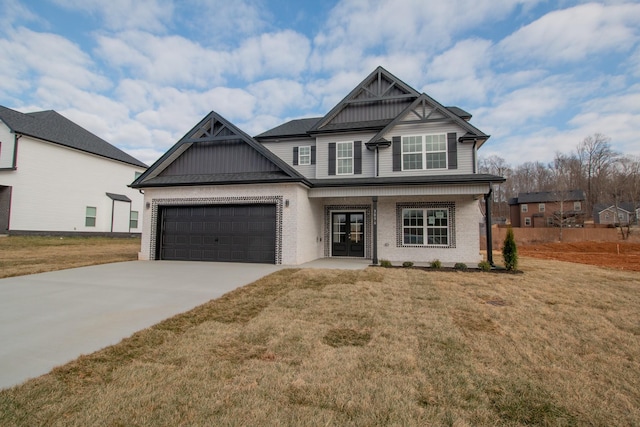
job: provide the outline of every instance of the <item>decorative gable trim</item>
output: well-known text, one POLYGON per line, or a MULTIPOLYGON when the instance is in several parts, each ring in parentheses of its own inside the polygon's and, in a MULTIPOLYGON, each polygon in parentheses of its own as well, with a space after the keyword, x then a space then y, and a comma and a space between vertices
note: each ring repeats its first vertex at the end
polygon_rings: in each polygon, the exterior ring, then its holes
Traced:
MULTIPOLYGON (((202 147, 208 146, 212 147, 233 144, 245 144, 249 147, 242 151, 253 150, 260 159, 259 164, 268 165, 268 171, 273 173, 269 176, 263 176, 262 180, 275 182, 279 180, 298 181, 309 185, 308 181, 292 167, 223 117, 212 111, 206 116, 146 171, 131 184, 132 188, 143 188, 149 184, 156 186, 203 184, 202 179, 202 172, 190 174, 186 171, 180 173, 180 177, 170 181, 148 182, 158 177, 171 166, 190 148, 195 145, 202 144, 202 147), (194 175, 191 180, 190 175, 194 175)), ((220 175, 220 171, 211 171, 209 181, 220 183, 242 183, 252 177, 245 171, 246 178, 224 171, 225 180, 221 181, 213 179, 216 174, 220 175)))
POLYGON ((452 121, 463 129, 468 132, 464 137, 459 139, 459 142, 468 141, 478 141, 478 148, 490 137, 440 104, 432 98, 423 93, 410 105, 375 135, 369 142, 375 142, 383 138, 388 133, 398 124, 421 123, 425 123, 445 120, 452 121), (437 111, 437 118, 433 118, 437 111), (411 119, 407 120, 408 116, 411 119))
POLYGON ((312 127, 308 132, 310 134, 322 132, 324 127, 330 124, 341 114, 340 123, 356 123, 362 126, 384 126, 385 122, 393 119, 400 110, 392 114, 393 108, 400 108, 419 96, 418 92, 383 68, 379 66, 357 86, 339 103, 312 127), (363 107, 370 109, 374 106, 380 107, 380 117, 373 118, 369 117, 363 118, 359 113, 363 107), (393 107, 392 103, 398 104, 393 107))

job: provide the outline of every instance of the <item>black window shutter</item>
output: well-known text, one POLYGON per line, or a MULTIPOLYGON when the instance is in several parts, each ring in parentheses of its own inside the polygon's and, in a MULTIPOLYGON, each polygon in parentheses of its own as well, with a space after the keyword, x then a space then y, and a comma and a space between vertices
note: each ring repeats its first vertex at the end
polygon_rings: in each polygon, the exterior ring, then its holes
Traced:
POLYGON ((328 145, 329 149, 328 166, 328 175, 336 175, 336 143, 329 143, 328 145))
POLYGON ((354 159, 353 157, 354 166, 353 170, 354 174, 361 174, 362 172, 362 141, 354 141, 354 159))
POLYGON ((316 164, 316 148, 315 146, 311 146, 311 163, 312 165, 316 164))
POLYGON ((392 139, 392 144, 393 166, 393 171, 402 171, 402 155, 401 136, 393 136, 392 139))
POLYGON ((448 149, 448 169, 457 169, 457 142, 456 133, 447 133, 448 149))
POLYGON ((293 165, 297 165, 299 164, 298 160, 299 154, 298 155, 299 148, 297 147, 293 147, 293 165))

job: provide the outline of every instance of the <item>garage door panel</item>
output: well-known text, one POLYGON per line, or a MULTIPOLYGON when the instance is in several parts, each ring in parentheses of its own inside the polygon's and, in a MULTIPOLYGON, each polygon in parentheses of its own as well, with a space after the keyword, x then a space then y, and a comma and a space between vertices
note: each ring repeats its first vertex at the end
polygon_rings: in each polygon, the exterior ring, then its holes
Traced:
POLYGON ((170 207, 162 207, 160 212, 162 221, 160 259, 247 262, 275 263, 276 219, 276 205, 218 205, 220 206, 170 207))

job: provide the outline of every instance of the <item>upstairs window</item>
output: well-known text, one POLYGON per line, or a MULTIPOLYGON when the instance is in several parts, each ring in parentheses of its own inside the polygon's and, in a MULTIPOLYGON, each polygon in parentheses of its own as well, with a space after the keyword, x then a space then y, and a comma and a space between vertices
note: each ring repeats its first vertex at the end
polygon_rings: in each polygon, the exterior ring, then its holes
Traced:
POLYGON ((538 206, 539 210, 540 213, 545 212, 545 208, 546 208, 544 203, 540 203, 538 206))
POLYGON ((96 225, 96 220, 97 208, 88 206, 86 208, 85 222, 85 226, 88 227, 95 227, 96 225))
POLYGON ((348 175, 353 174, 353 142, 337 142, 336 145, 336 167, 337 175, 348 175))
POLYGON ((574 205, 573 210, 576 211, 581 211, 581 202, 577 201, 573 203, 575 204, 574 205))
POLYGON ((521 212, 525 213, 528 212, 528 205, 526 204, 522 204, 521 207, 521 212))
POLYGON ((447 169, 447 134, 433 134, 435 135, 413 136, 406 136, 402 137, 402 170, 416 170, 447 169))
POLYGON ((299 147, 298 148, 298 164, 301 165, 311 165, 311 147, 309 146, 301 146, 299 147))
POLYGON ((423 169, 423 157, 422 136, 409 136, 402 138, 402 148, 403 152, 402 156, 403 160, 403 170, 419 170, 423 169))

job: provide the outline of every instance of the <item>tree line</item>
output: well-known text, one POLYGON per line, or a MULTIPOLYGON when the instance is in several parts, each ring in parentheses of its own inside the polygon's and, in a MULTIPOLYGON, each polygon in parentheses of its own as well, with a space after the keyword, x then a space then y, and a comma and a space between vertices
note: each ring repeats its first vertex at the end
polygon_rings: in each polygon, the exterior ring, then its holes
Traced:
POLYGON ((637 208, 640 203, 640 156, 624 155, 612 149, 610 137, 597 133, 587 137, 569 154, 556 152, 553 161, 545 163, 538 161, 526 162, 514 167, 509 164, 501 157, 493 155, 479 160, 479 172, 503 176, 507 181, 493 187, 493 202, 492 215, 496 218, 509 218, 508 200, 522 193, 550 191, 561 196, 570 190, 585 190, 586 197, 584 210, 587 218, 591 217, 595 204, 607 204, 617 206, 626 201, 637 208))

